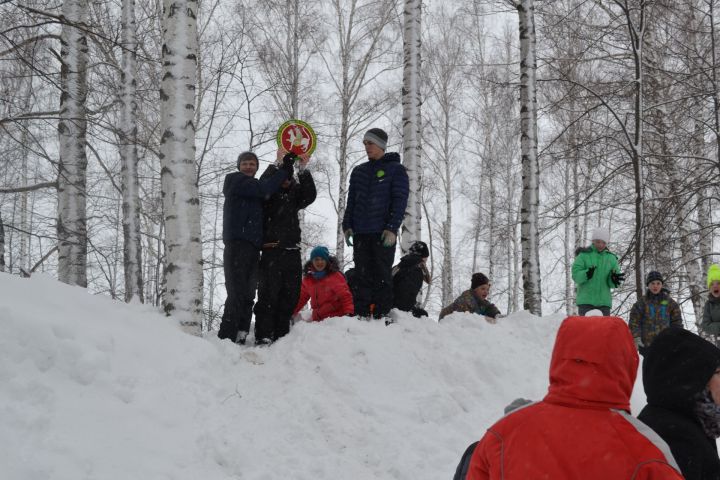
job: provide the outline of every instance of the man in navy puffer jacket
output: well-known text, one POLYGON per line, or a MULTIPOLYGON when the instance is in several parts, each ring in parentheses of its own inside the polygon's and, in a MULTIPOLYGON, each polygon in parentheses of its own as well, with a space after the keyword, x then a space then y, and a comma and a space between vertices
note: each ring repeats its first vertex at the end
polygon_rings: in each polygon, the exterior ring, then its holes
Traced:
POLYGON ((371 314, 370 306, 375 305, 372 314, 377 318, 386 317, 393 304, 393 289, 392 272, 397 234, 405 213, 409 192, 408 176, 404 166, 400 162, 400 155, 394 152, 385 153, 388 135, 378 127, 366 131, 363 141, 369 161, 355 167, 351 174, 346 208, 343 220, 343 228, 347 244, 354 247, 354 259, 357 282, 354 301, 356 315, 366 317, 371 314))
POLYGON ((228 338, 235 342, 244 344, 251 322, 253 302, 255 295, 257 267, 263 236, 263 202, 279 189, 282 183, 293 175, 293 163, 295 158, 291 153, 285 156, 282 167, 272 176, 259 180, 254 178, 259 166, 258 157, 252 152, 244 152, 239 155, 237 162, 238 172, 229 173, 225 178, 223 192, 225 199, 223 215, 224 268, 227 297, 218 336, 222 339, 228 338))

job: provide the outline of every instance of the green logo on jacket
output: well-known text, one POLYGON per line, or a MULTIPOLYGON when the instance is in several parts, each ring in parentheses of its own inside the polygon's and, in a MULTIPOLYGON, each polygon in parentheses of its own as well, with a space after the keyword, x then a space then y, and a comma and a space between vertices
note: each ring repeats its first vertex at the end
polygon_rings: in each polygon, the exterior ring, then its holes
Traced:
POLYGON ((385 171, 381 169, 377 171, 376 176, 377 178, 381 178, 385 176, 385 171))

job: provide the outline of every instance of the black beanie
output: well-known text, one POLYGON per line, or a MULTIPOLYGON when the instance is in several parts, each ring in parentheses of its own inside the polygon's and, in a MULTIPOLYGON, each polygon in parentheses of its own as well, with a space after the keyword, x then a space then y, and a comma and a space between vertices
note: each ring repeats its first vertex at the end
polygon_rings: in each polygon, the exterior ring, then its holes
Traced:
POLYGON ((649 272, 646 278, 646 286, 647 286, 653 281, 659 281, 664 284, 664 280, 661 273, 657 271, 652 271, 650 272, 649 272))
POLYGON ((471 284, 471 289, 474 289, 480 286, 490 283, 488 277, 482 273, 478 272, 479 273, 475 273, 472 275, 471 284))
POLYGON ((429 251, 428 247, 425 242, 420 241, 416 241, 411 245, 409 249, 409 253, 418 255, 422 258, 426 258, 429 257, 429 251))

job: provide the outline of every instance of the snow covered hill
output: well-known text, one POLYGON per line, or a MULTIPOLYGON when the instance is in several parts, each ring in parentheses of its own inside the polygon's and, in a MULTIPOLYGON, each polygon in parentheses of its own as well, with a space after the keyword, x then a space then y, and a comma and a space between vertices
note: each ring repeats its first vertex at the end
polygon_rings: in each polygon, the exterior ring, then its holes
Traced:
MULTIPOLYGON (((174 323, 147 306, 123 304, 41 276, 26 280, 0 273, 0 462, 3 480, 81 480, 348 479, 450 479, 464 447, 481 436, 487 426, 502 415, 503 407, 517 397, 540 399, 546 391, 549 356, 561 316, 538 318, 523 313, 504 318, 494 326, 467 314, 457 314, 439 323, 404 316, 394 325, 338 317, 318 324, 300 324, 286 337, 269 348, 239 347, 211 336, 204 339, 183 334, 174 323)), ((633 404, 635 412, 645 401, 641 393, 633 404)))

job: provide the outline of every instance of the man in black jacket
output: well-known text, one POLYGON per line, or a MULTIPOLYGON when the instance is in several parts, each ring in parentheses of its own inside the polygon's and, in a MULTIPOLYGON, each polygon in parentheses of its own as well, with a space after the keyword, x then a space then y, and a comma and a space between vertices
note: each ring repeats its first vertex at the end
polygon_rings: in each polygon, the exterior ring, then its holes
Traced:
MULTIPOLYGON (((258 298, 255 308, 255 338, 257 344, 269 344, 288 333, 292 314, 299 297, 302 278, 302 265, 300 248, 301 232, 298 212, 313 203, 316 198, 316 188, 311 174, 306 168, 310 155, 301 155, 296 165, 299 172, 297 182, 291 177, 283 182, 280 190, 274 194, 263 204, 263 239, 262 254, 259 266, 258 298)), ((262 175, 261 180, 273 177, 280 168, 271 164, 262 175)), ((279 148, 277 156, 279 164, 287 152, 279 148)))
POLYGON ((394 302, 393 307, 403 311, 410 312, 416 317, 428 316, 427 312, 418 305, 417 298, 422 287, 423 281, 428 284, 430 283, 430 276, 425 263, 429 255, 429 250, 426 244, 421 241, 416 241, 410 247, 407 254, 401 258, 400 263, 393 268, 393 290, 394 302))
POLYGON ((257 264, 263 235, 262 212, 262 202, 279 189, 282 183, 293 175, 294 156, 286 156, 280 169, 273 176, 260 180, 254 178, 259 166, 258 157, 252 152, 244 152, 239 155, 237 163, 238 172, 228 174, 225 178, 223 192, 225 199, 223 211, 224 270, 227 295, 218 337, 222 339, 228 338, 237 343, 244 344, 251 322, 253 302, 255 294, 257 264))

